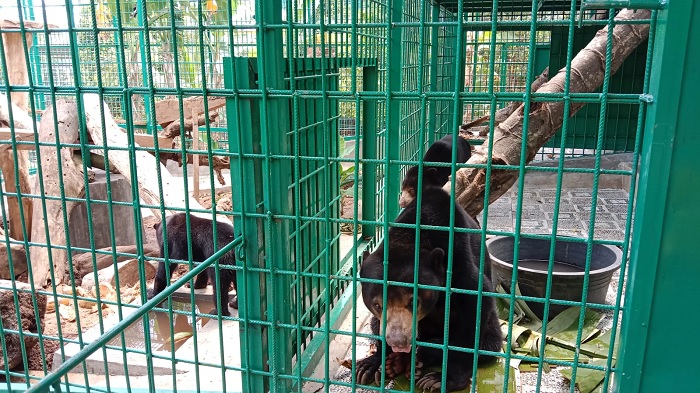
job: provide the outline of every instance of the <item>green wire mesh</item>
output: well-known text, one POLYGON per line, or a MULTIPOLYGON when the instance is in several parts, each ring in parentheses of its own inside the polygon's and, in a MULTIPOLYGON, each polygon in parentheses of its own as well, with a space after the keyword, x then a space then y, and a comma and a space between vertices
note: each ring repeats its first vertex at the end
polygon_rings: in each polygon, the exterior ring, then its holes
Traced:
MULTIPOLYGON (((384 239, 397 214, 401 180, 407 168, 418 163, 431 143, 446 135, 459 135, 459 125, 496 112, 511 102, 563 101, 588 103, 539 151, 535 161, 550 160, 550 166, 531 165, 525 160, 494 168, 492 161, 485 165, 487 177, 499 168, 521 173, 510 194, 482 211, 480 233, 526 239, 555 239, 569 216, 586 225, 573 239, 588 246, 587 268, 594 243, 622 248, 623 262, 612 301, 600 306, 613 319, 612 343, 623 311, 622 300, 645 106, 638 97, 648 91, 652 44, 642 44, 614 76, 607 72, 604 85, 594 94, 569 94, 559 95, 538 95, 528 86, 548 66, 550 77, 563 68, 569 75, 572 56, 603 26, 613 26, 612 14, 580 13, 578 1, 490 2, 339 0, 93 1, 38 4, 22 0, 1 9, 23 20, 45 20, 60 27, 2 30, 26 33, 22 47, 30 65, 29 86, 8 85, 7 56, 2 57, 1 91, 29 93, 30 111, 39 121, 50 104, 66 98, 75 101, 84 118, 83 93, 98 93, 130 140, 130 147, 94 146, 87 142, 84 119, 80 121, 82 144, 70 146, 81 155, 87 193, 76 201, 59 194, 53 199, 86 204, 89 237, 84 248, 68 234, 66 250, 92 254, 94 269, 101 254, 139 260, 139 302, 127 304, 119 290, 113 300, 94 294, 65 292, 59 287, 20 289, 12 279, 10 288, 19 320, 20 296, 39 292, 57 306, 44 316, 57 326, 56 336, 0 326, 3 352, 7 363, 5 335, 19 335, 25 365, 32 354, 24 346, 25 336, 38 338, 42 370, 38 373, 6 368, 0 391, 211 391, 282 392, 315 389, 360 389, 354 376, 339 377, 335 348, 372 337, 361 323, 367 312, 358 297, 361 256, 384 239), (185 98, 215 96, 227 99, 217 118, 198 127, 199 155, 228 157, 231 167, 223 173, 231 194, 231 211, 208 208, 198 212, 209 217, 234 221, 236 239, 204 262, 193 264, 192 239, 187 242, 190 258, 181 264, 193 269, 146 303, 146 263, 165 260, 145 255, 143 213, 150 208, 165 213, 167 206, 146 206, 133 183, 129 202, 114 199, 108 170, 106 199, 92 198, 88 184, 88 159, 92 150, 137 152, 186 154, 193 151, 193 141, 183 133, 174 146, 133 147, 134 134, 163 131, 156 118, 155 103, 166 98, 178 98, 182 121, 185 98), (232 249, 237 255, 239 311, 231 317, 207 314, 198 294, 182 286, 207 267, 218 266, 218 258, 232 249), (535 218, 523 175, 528 171, 557 177, 554 194, 543 196, 553 208, 544 218, 535 218), (614 210, 599 205, 600 176, 624 176, 631 185, 614 210), (563 186, 567 174, 588 174, 593 180, 582 208, 564 212, 567 201, 578 198, 563 186), (98 318, 95 336, 82 333, 80 302, 115 308, 115 318, 98 318), (110 250, 97 250, 92 205, 106 205, 110 250), (124 218, 136 225, 136 253, 118 253, 115 234, 124 218), (602 168, 603 153, 630 152, 630 169, 602 168), (616 238, 594 229, 602 215, 621 216, 616 238), (62 333, 62 301, 75 314, 76 334, 62 333), (564 158, 593 155, 593 167, 571 168, 564 158), (46 364, 51 346, 59 345, 53 371, 46 364), (552 223, 542 232, 532 232, 532 220, 552 223), (114 212, 117 206, 129 206, 131 218, 114 212), (508 197, 507 218, 496 207, 508 197), (177 351, 192 344, 192 357, 177 351), (159 329, 184 323, 185 330, 159 329), (79 349, 68 356, 68 343, 79 349)), ((537 389, 543 385, 543 372, 553 365, 572 367, 572 376, 603 370, 603 387, 607 389, 616 371, 614 364, 595 365, 575 354, 571 360, 549 358, 542 339, 538 356, 518 355, 513 342, 516 299, 577 306, 581 309, 574 342, 581 345, 587 292, 580 301, 562 302, 480 291, 476 294, 506 300, 507 339, 501 359, 533 362, 537 389)), ((42 174, 39 144, 2 140, 17 161, 19 148, 30 144, 33 173, 42 174)), ((0 209, 5 229, 9 221, 6 200, 18 195, 3 188, 0 209)), ((46 204, 42 184, 28 196, 37 204, 46 204)), ((207 187, 215 194, 215 173, 205 166, 207 187)), ((182 188, 189 194, 188 174, 192 167, 182 167, 182 188)), ((362 354, 353 344, 346 356, 353 364, 362 354)), ((161 201, 165 192, 160 171, 152 177, 158 181, 161 201)), ((397 383, 388 388, 362 387, 374 391, 401 391, 397 383)), ((6 236, 0 241, 30 247, 29 241, 15 241, 6 236)), ((133 179, 140 169, 133 159, 129 169, 133 179)), ((69 287, 78 279, 71 267, 69 287)), ((483 144, 483 138, 471 138, 472 145, 483 144)), ((514 370, 505 366, 504 381, 514 370)), ((493 140, 482 148, 490 154, 493 140)), ((617 352, 613 343, 606 359, 617 352)), ((46 243, 32 247, 62 247, 46 243)), ((466 165, 451 163, 454 171, 466 165)), ((505 382, 497 390, 510 391, 505 382)), ((59 151, 57 138, 51 154, 59 151)))

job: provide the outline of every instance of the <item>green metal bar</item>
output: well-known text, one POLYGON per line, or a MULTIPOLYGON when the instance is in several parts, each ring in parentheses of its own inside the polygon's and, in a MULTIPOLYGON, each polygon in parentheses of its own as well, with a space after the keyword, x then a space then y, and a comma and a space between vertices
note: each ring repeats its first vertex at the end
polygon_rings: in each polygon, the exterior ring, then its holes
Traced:
MULTIPOLYGON (((637 129, 634 138, 634 142, 632 164, 632 174, 630 175, 629 200, 636 200, 637 190, 637 176, 639 168, 640 155, 642 143, 647 107, 644 100, 640 100, 640 105, 637 118, 637 129)), ((610 344, 608 355, 608 359, 606 367, 611 370, 613 366, 612 361, 620 358, 617 355, 620 351, 616 345, 618 339, 620 315, 622 307, 622 303, 623 289, 626 285, 626 277, 621 275, 615 299, 615 308, 613 311, 613 324, 611 329, 610 344)), ((657 13, 653 12, 647 46, 647 51, 643 76, 644 80, 642 90, 644 96, 648 97, 651 76, 653 51, 656 38, 657 28, 656 19, 657 13)), ((622 260, 620 271, 627 271, 629 258, 631 250, 630 243, 635 205, 630 203, 626 213, 624 243, 622 246, 622 260)), ((603 384, 603 391, 608 391, 611 381, 611 374, 606 374, 603 384)))
MULTIPOLYGON (((430 87, 429 91, 432 92, 438 91, 438 76, 439 45, 439 27, 431 27, 430 44, 430 87)), ((435 101, 430 101, 429 105, 427 143, 430 145, 437 139, 436 131, 436 127, 438 112, 438 108, 439 102, 435 101)), ((439 21, 440 13, 440 7, 436 4, 431 5, 431 21, 435 22, 439 21)))
POLYGON ((165 300, 187 282, 193 279, 225 254, 237 246, 243 243, 243 237, 239 236, 230 243, 195 267, 176 281, 167 287, 160 293, 144 304, 97 339, 83 348, 75 355, 62 364, 58 369, 47 375, 38 383, 27 390, 26 393, 39 392, 48 392, 50 387, 56 383, 60 382, 61 378, 99 349, 103 348, 107 343, 122 332, 130 325, 144 316, 156 306, 165 300))
MULTIPOLYGON (((522 214, 524 189, 525 167, 527 162, 525 154, 521 154, 519 165, 519 177, 517 183, 518 194, 517 199, 514 232, 514 245, 512 275, 510 288, 516 287, 518 273, 519 251, 522 223, 522 214)), ((511 298, 509 306, 508 328, 505 337, 506 344, 505 353, 505 365, 510 364, 512 349, 513 317, 515 301, 515 290, 511 290, 511 298)), ((532 84, 534 77, 534 51, 530 50, 528 54, 528 60, 527 75, 525 83, 524 107, 529 108, 531 104, 532 84)), ((538 23, 537 18, 537 3, 533 1, 530 16, 530 26, 529 47, 534 48, 535 44, 536 32, 538 23)), ((524 111, 524 115, 522 128, 523 132, 521 147, 521 152, 527 151, 527 144, 529 120, 530 111, 524 111)), ((505 367, 504 382, 509 380, 510 367, 505 367)), ((507 393, 507 383, 503 384, 503 393, 507 393)))
POLYGON ((622 392, 693 391, 697 389, 696 376, 700 366, 699 358, 687 354, 688 338, 695 334, 700 321, 697 314, 689 311, 695 308, 694 301, 700 276, 696 257, 700 252, 695 228, 700 220, 696 199, 690 196, 700 192, 700 179, 693 170, 697 155, 696 147, 700 142, 697 130, 693 123, 697 110, 697 89, 700 79, 697 66, 700 56, 700 2, 676 2, 658 13, 658 33, 655 37, 649 94, 654 101, 647 104, 647 111, 634 225, 633 245, 629 270, 629 281, 621 334, 621 350, 619 356, 619 377, 615 379, 616 389, 622 392), (673 376, 672 387, 669 383, 669 376, 673 376))
MULTIPOLYGON (((124 71, 126 69, 125 58, 123 55, 123 47, 124 45, 121 39, 121 35, 119 32, 120 20, 120 16, 113 16, 113 25, 116 29, 114 32, 114 36, 115 48, 121 48, 121 50, 115 50, 116 56, 117 65, 118 79, 119 86, 127 87, 127 82, 124 71)), ((127 105, 124 95, 120 95, 121 108, 123 108, 127 105)), ((124 110, 122 109, 122 117, 124 114, 124 110)))
MULTIPOLYGON (((564 148, 565 150, 567 132, 569 127, 570 113, 571 105, 565 102, 561 131, 560 152, 557 168, 557 179, 556 192, 554 204, 554 210, 552 218, 552 237, 550 245, 545 296, 545 303, 541 331, 542 336, 546 336, 549 319, 551 293, 553 276, 555 249, 556 251, 556 235, 558 232, 559 218, 565 159, 564 148)), ((567 46, 565 72, 564 93, 568 94, 570 90, 571 70, 571 63, 573 55, 573 40, 575 25, 575 17, 576 5, 572 2, 570 11, 572 16, 569 19, 569 33, 567 39, 567 46)), ((544 368, 544 355, 538 360, 537 381, 536 385, 538 390, 541 385, 544 368)), ((546 340, 542 340, 539 347, 539 353, 544 354, 545 352, 546 340)))
MULTIPOLYGON (((259 58, 258 65, 258 85, 262 92, 260 111, 261 127, 261 148, 266 157, 263 161, 263 204, 267 218, 265 223, 266 257, 267 266, 271 269, 268 278, 270 284, 266 295, 270 306, 267 310, 267 318, 276 323, 289 321, 291 317, 291 303, 287 293, 291 283, 288 277, 276 275, 275 270, 286 267, 290 252, 288 241, 291 231, 291 221, 274 219, 274 214, 285 214, 293 212, 290 195, 287 187, 292 175, 291 166, 281 160, 271 160, 270 154, 287 154, 290 150, 287 134, 290 128, 289 109, 288 99, 270 98, 267 93, 267 89, 286 88, 285 73, 285 65, 283 55, 284 44, 282 30, 273 30, 266 27, 267 24, 282 23, 282 9, 275 0, 261 0, 256 2, 257 47, 259 58)), ((292 343, 287 337, 287 333, 273 325, 268 331, 269 368, 272 373, 269 388, 271 393, 288 391, 291 381, 278 378, 282 374, 287 375, 291 373, 292 343)))
POLYGON ((385 148, 385 164, 383 181, 385 185, 384 200, 385 221, 392 220, 398 215, 399 207, 397 202, 400 191, 400 175, 399 166, 391 161, 401 159, 400 143, 401 115, 402 101, 394 97, 395 93, 403 90, 402 85, 404 74, 404 60, 403 56, 404 50, 402 40, 403 29, 395 27, 395 23, 403 21, 404 5, 404 0, 391 1, 391 7, 387 7, 387 69, 385 101, 386 105, 385 148))
MULTIPOLYGON (((253 187, 232 187, 233 210, 242 212, 240 216, 234 216, 234 229, 246 239, 238 259, 242 268, 237 275, 239 306, 241 351, 241 367, 249 371, 242 374, 243 391, 248 392, 264 391, 265 380, 261 375, 251 373, 250 370, 264 370, 269 355, 264 351, 264 337, 262 325, 252 323, 251 320, 264 320, 265 304, 263 296, 265 288, 261 286, 260 275, 248 270, 255 267, 265 268, 265 261, 262 252, 262 219, 248 216, 257 210, 256 203, 261 193, 262 185, 260 177, 254 175, 261 172, 260 160, 244 158, 244 154, 260 151, 260 142, 259 111, 255 101, 235 96, 227 99, 226 111, 229 130, 229 152, 239 153, 238 159, 231 159, 231 174, 235 173, 241 179, 252 177, 254 181, 253 187)), ((235 91, 241 87, 252 87, 255 83, 250 60, 243 58, 228 58, 224 59, 224 79, 226 87, 235 91)))
MULTIPOLYGON (((371 159, 376 160, 378 151, 377 141, 378 137, 378 119, 377 102, 362 100, 362 155, 363 159, 371 159)), ((376 164, 363 162, 362 167, 363 184, 362 193, 362 218, 368 221, 376 221, 377 217, 377 203, 376 199, 377 189, 377 171, 378 167, 376 164)), ((378 91, 379 76, 377 67, 364 67, 362 75, 363 79, 362 86, 364 91, 378 91)), ((368 224, 362 226, 362 236, 367 239, 374 237, 376 233, 376 225, 368 224)))
MULTIPOLYGON (((143 86, 153 88, 152 81, 149 77, 150 71, 150 64, 147 60, 146 45, 147 38, 145 34, 149 34, 143 29, 139 29, 139 45, 141 68, 143 82, 143 86)), ((148 15, 147 14, 146 0, 136 0, 137 16, 138 26, 143 27, 147 22, 148 15)), ((144 109, 147 131, 150 134, 154 132, 152 124, 156 119, 150 119, 151 109, 151 104, 150 100, 143 96, 144 109)))
MULTIPOLYGON (((598 126, 597 142, 594 167, 596 171, 593 176, 591 209, 589 218, 586 257, 584 271, 584 275, 582 297, 582 305, 579 314, 578 328, 575 343, 576 347, 579 347, 582 339, 582 334, 588 294, 588 285, 590 277, 592 250, 592 241, 594 237, 595 224, 598 202, 598 195, 602 149, 608 108, 607 99, 607 94, 609 90, 611 70, 614 23, 614 13, 610 12, 607 34, 605 67, 603 84, 601 91, 600 118, 598 126)), ((576 385, 576 380, 580 355, 580 351, 575 351, 572 366, 571 386, 576 385)))

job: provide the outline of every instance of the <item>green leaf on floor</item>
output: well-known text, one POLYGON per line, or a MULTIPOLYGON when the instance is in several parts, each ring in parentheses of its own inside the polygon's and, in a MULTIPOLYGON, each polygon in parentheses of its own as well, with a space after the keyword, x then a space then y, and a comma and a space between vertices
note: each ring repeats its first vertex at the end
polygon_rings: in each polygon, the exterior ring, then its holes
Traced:
MULTIPOLYGON (((505 379, 505 360, 501 358, 497 359, 499 360, 480 366, 477 371, 476 384, 476 392, 502 392, 505 379)), ((393 390, 404 391, 411 391, 411 384, 409 380, 402 375, 394 380, 393 390)), ((509 372, 507 386, 507 392, 516 392, 517 389, 515 376, 516 370, 511 367, 509 372)), ((472 386, 469 386, 465 389, 454 393, 463 393, 470 392, 472 386)), ((430 368, 426 372, 436 371, 440 371, 440 368, 430 368)))
MULTIPOLYGON (((607 331, 603 334, 581 345, 580 349, 582 353, 585 353, 593 357, 602 358, 606 358, 609 356, 609 352, 611 343, 612 329, 607 331)), ((616 359, 616 353, 617 352, 613 351, 613 359, 616 359)), ((616 336, 616 343, 619 338, 619 333, 616 336)), ((614 346, 617 348, 617 345, 614 346)))
MULTIPOLYGON (((577 370, 575 383, 581 393, 590 393, 598 391, 605 377, 605 371, 578 367, 577 370)), ((587 364, 605 367, 607 364, 607 359, 593 359, 587 364)), ((568 367, 561 370, 561 374, 568 380, 571 382, 573 369, 568 367)))
MULTIPOLYGON (((526 346, 526 343, 533 333, 531 329, 515 324, 511 328, 511 350, 523 349, 529 351, 529 347, 526 346)), ((503 334, 504 339, 507 338, 509 327, 507 320, 500 320, 501 329, 503 334)))
MULTIPOLYGON (((510 305, 510 299, 506 298, 496 298, 497 307, 497 311, 499 319, 507 321, 509 319, 510 305)), ((513 323, 517 324, 521 322, 525 316, 525 313, 516 301, 513 307, 513 323)), ((508 292, 503 288, 501 284, 498 284, 495 289, 496 292, 502 294, 508 294, 508 292)))
MULTIPOLYGON (((525 315, 529 321, 525 325, 534 331, 538 331, 541 327, 543 321, 538 317, 537 317, 524 300, 520 299, 516 300, 516 302, 520 307, 525 315)), ((516 283, 515 290, 516 296, 522 296, 522 293, 520 292, 518 284, 516 283)))
MULTIPOLYGON (((580 307, 570 307, 559 314, 547 324, 546 335, 549 337, 554 337, 562 341, 574 343, 577 337, 580 312, 580 307)), ((584 315, 584 320, 581 338, 586 338, 593 337, 599 333, 597 326, 602 317, 600 313, 591 309, 586 309, 584 315)), ((537 331, 542 332, 541 329, 537 331)))

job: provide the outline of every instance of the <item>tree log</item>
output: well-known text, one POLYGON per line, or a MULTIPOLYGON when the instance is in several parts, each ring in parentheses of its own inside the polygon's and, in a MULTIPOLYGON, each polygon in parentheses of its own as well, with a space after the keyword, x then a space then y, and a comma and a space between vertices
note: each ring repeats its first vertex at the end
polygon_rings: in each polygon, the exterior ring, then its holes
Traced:
MULTIPOLYGON (((570 78, 570 93, 592 92, 602 85, 604 79, 606 50, 608 29, 607 26, 596 34, 593 40, 572 59, 570 78)), ((562 127, 565 103, 562 99, 556 102, 533 102, 530 109, 525 156, 526 162, 530 162, 542 146, 562 127)), ((521 145, 523 134, 524 106, 520 105, 516 111, 495 127, 493 135, 493 146, 491 162, 496 165, 519 165, 521 157, 521 145)), ((472 168, 463 168, 457 171, 455 178, 455 199, 470 215, 475 216, 483 209, 485 191, 486 169, 472 168)), ((613 30, 611 69, 612 73, 616 72, 633 50, 648 38, 649 24, 616 24, 613 30)), ((491 188, 489 194, 489 204, 498 199, 515 183, 519 175, 518 171, 491 169, 491 188)), ((562 69, 558 74, 536 91, 539 93, 564 93, 566 70, 562 69)), ((623 9, 614 20, 623 21, 645 19, 650 18, 650 11, 623 9)), ((486 164, 488 160, 488 139, 484 144, 476 148, 468 163, 473 164, 486 164)), ((585 104, 581 103, 572 103, 570 109, 571 117, 585 104)), ((449 192, 450 182, 444 188, 449 192)))
MULTIPOLYGON (((161 133, 161 136, 168 138, 172 138, 181 136, 181 124, 179 119, 167 125, 161 133)), ((193 128, 193 124, 192 117, 184 118, 184 127, 185 131, 190 131, 189 135, 191 136, 191 132, 193 128)), ((197 127, 206 124, 207 117, 202 114, 197 117, 197 127)), ((216 112, 210 112, 208 118, 210 124, 215 121, 219 114, 216 112)))
MULTIPOLYGON (((76 280, 76 285, 81 285, 84 276, 94 271, 93 266, 93 253, 85 253, 77 256, 73 259, 73 269, 76 280)), ((130 256, 117 256, 116 261, 111 254, 107 254, 95 253, 95 264, 98 270, 111 266, 116 263, 135 258, 130 256)), ((153 257, 159 257, 160 253, 159 247, 154 244, 146 244, 143 246, 144 256, 153 257)), ((137 249, 136 245, 128 245, 126 246, 116 246, 115 248, 117 253, 137 255, 137 249)), ((112 247, 100 249, 101 251, 112 252, 112 247)), ((64 282, 69 282, 66 278, 64 282)))
MULTIPOLYGON (((22 194, 31 194, 31 186, 29 180, 29 152, 24 150, 17 150, 17 162, 18 172, 15 172, 13 151, 9 149, 0 149, 0 170, 3 174, 5 193, 17 193, 16 182, 18 181, 22 194)), ((6 127, 14 126, 15 129, 34 130, 35 124, 25 109, 12 102, 11 106, 12 116, 12 126, 10 121, 10 108, 7 104, 7 98, 4 94, 0 94, 0 125, 6 127)), ((18 197, 13 196, 7 196, 7 207, 10 236, 17 240, 24 240, 18 197)), ((32 211, 32 198, 22 197, 22 211, 27 234, 31 235, 32 211)), ((11 81, 12 84, 24 84, 21 82, 11 81)), ((10 95, 15 100, 15 92, 10 95)), ((26 100, 19 100, 23 102, 26 106, 26 100)), ((21 34, 16 35, 21 38, 21 34)), ((24 59, 23 55, 19 57, 24 59)))
MULTIPOLYGON (((157 123, 163 127, 173 122, 179 121, 180 115, 180 103, 177 97, 160 101, 155 104, 156 119, 157 123)), ((194 109, 199 114, 206 112, 204 111, 204 97, 198 96, 195 96, 182 99, 182 108, 185 118, 189 116, 194 109)), ((220 97, 208 96, 207 110, 211 112, 223 107, 226 105, 226 97, 220 97)))
MULTIPOLYGON (((499 124, 504 121, 521 106, 523 105, 522 102, 510 102, 507 106, 497 111, 496 110, 494 124, 499 124)), ((549 69, 548 67, 531 83, 531 91, 537 91, 542 85, 548 81, 548 75, 549 69)), ((490 114, 463 125, 461 127, 462 131, 470 132, 470 129, 478 126, 490 120, 490 114)), ((479 129, 479 136, 486 136, 490 127, 486 127, 484 133, 484 129, 479 129)))
MULTIPOLYGON (((189 198, 189 206, 193 209, 204 209, 194 198, 186 195, 181 182, 172 177, 165 167, 146 151, 134 151, 137 165, 137 182, 139 186, 139 194, 147 204, 158 206, 162 203, 159 197, 158 180, 154 177, 158 172, 159 165, 163 195, 163 204, 166 208, 170 207, 185 208, 185 200, 189 198)), ((96 94, 85 94, 83 98, 87 130, 96 146, 121 147, 129 146, 127 136, 114 121, 109 108, 96 94), (105 133, 107 140, 103 141, 102 126, 102 120, 100 114, 100 104, 104 107, 104 121, 106 128, 105 133)), ((110 162, 133 186, 134 182, 131 173, 129 152, 120 150, 109 150, 110 162)), ((162 219, 159 207, 150 209, 157 218, 162 219)), ((104 150, 92 150, 93 153, 104 155, 104 150)))
MULTIPOLYGON (((44 196, 61 197, 61 187, 65 197, 82 198, 85 194, 85 186, 81 170, 74 165, 72 148, 61 148, 58 155, 54 146, 40 146, 42 177, 37 176, 34 194, 41 194, 40 183, 44 186, 44 196), (63 178, 59 178, 58 167, 61 166, 63 178)), ((48 232, 50 242, 52 246, 66 246, 66 227, 75 206, 76 202, 65 201, 66 212, 63 208, 63 200, 47 200, 45 201, 46 209, 46 216, 44 216, 41 204, 35 204, 32 227, 32 241, 39 244, 47 244, 46 232, 48 232), (64 213, 68 219, 64 222, 64 213)), ((79 139, 77 105, 60 100, 55 103, 57 118, 58 130, 54 129, 54 114, 50 107, 45 111, 40 125, 38 138, 40 142, 55 143, 55 135, 57 131, 61 143, 77 143, 79 139)), ((66 250, 54 248, 49 249, 44 246, 31 246, 30 250, 31 264, 34 282, 37 287, 44 287, 50 279, 50 260, 53 264, 54 268, 56 284, 62 283, 63 275, 67 270, 67 262, 70 258, 66 250)))

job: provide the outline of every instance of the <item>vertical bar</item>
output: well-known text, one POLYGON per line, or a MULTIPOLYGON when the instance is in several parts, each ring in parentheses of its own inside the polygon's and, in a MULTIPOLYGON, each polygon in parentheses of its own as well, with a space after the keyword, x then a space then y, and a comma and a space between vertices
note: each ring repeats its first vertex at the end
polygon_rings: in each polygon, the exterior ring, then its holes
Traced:
MULTIPOLYGON (((432 93, 438 91, 437 85, 438 81, 439 38, 439 26, 431 26, 431 37, 430 42, 431 46, 430 51, 430 87, 429 91, 432 93)), ((440 101, 429 101, 428 127, 427 140, 428 146, 435 142, 436 136, 437 106, 440 101)), ((440 7, 435 4, 432 7, 432 14, 431 21, 434 23, 439 22, 440 12, 440 7)))
POLYGON ((288 98, 273 98, 269 96, 269 89, 286 89, 283 30, 266 27, 271 24, 282 25, 282 10, 276 0, 258 0, 256 4, 258 68, 258 85, 262 92, 260 115, 262 152, 265 156, 263 160, 263 205, 267 216, 265 224, 266 260, 269 270, 267 293, 268 306, 266 319, 274 324, 268 329, 268 339, 270 358, 267 363, 272 374, 269 387, 271 393, 288 391, 292 381, 288 379, 279 379, 280 374, 289 375, 292 370, 292 341, 285 330, 276 326, 279 323, 291 323, 292 302, 287 294, 291 284, 290 276, 277 274, 276 271, 286 269, 290 253, 289 242, 292 221, 284 219, 275 219, 274 214, 289 214, 293 213, 291 193, 288 187, 292 176, 291 166, 283 160, 272 158, 276 155, 287 155, 290 150, 288 134, 290 128, 289 107, 288 98))
POLYGON ((263 268, 265 263, 260 242, 262 238, 262 219, 248 217, 246 213, 255 213, 262 186, 260 178, 256 173, 261 173, 259 162, 243 155, 260 152, 260 128, 256 121, 259 117, 258 108, 251 99, 241 99, 237 93, 238 88, 251 88, 256 84, 249 68, 250 62, 247 58, 236 58, 232 59, 227 57, 224 61, 224 80, 226 89, 234 89, 235 96, 227 98, 226 111, 228 124, 229 152, 235 154, 231 160, 231 173, 241 179, 255 179, 254 187, 232 187, 232 195, 233 211, 242 213, 234 216, 234 226, 236 234, 244 236, 244 244, 237 260, 242 269, 237 274, 237 291, 239 306, 241 353, 241 366, 244 370, 242 377, 243 392, 257 392, 264 391, 264 377, 258 374, 251 374, 251 370, 264 370, 267 359, 261 325, 252 324, 250 320, 264 320, 264 309, 261 301, 264 290, 258 273, 250 273, 248 269, 252 267, 263 268), (240 132, 240 130, 250 130, 250 132, 240 132))
MULTIPOLYGON (((117 64, 118 78, 119 86, 126 87, 126 78, 123 70, 126 69, 124 56, 122 56, 122 50, 118 50, 117 48, 123 48, 123 45, 121 37, 119 24, 116 15, 113 18, 113 25, 116 29, 114 32, 114 39, 116 58, 117 64)), ((125 107, 128 104, 123 94, 119 96, 121 110, 121 114, 122 118, 126 119, 125 112, 126 114, 125 107)), ((42 100, 43 103, 43 97, 42 100)))
MULTIPOLYGON (((378 113, 377 108, 378 102, 375 100, 367 99, 362 101, 362 124, 363 128, 362 133, 362 154, 363 160, 375 160, 377 157, 377 120, 378 113)), ((362 162, 363 183, 362 194, 362 219, 368 221, 376 221, 377 214, 376 207, 377 177, 377 164, 373 162, 362 162)), ((362 86, 364 91, 378 91, 378 70, 376 66, 374 67, 364 67, 362 74, 363 79, 362 86)), ((362 225, 362 234, 364 238, 371 238, 375 236, 376 232, 376 225, 362 225)))
POLYGON ((669 376, 673 376, 672 389, 678 391, 692 391, 697 389, 696 376, 700 366, 700 360, 695 356, 688 356, 688 337, 695 336, 700 319, 697 313, 687 311, 696 309, 697 285, 700 280, 700 271, 696 255, 700 254, 700 247, 697 241, 697 224, 700 220, 696 199, 690 196, 700 192, 700 181, 693 164, 697 159, 697 146, 700 140, 694 121, 698 100, 696 91, 700 81, 697 63, 700 59, 700 2, 677 2, 658 12, 658 27, 655 41, 649 93, 653 98, 653 103, 648 104, 639 179, 639 193, 637 197, 627 299, 623 318, 619 377, 615 379, 617 391, 653 392, 670 390, 669 376))
POLYGON ((404 0, 397 0, 391 2, 388 8, 389 17, 387 21, 387 55, 386 122, 385 138, 386 142, 384 181, 385 185, 385 220, 393 220, 398 214, 398 200, 400 189, 399 165, 390 162, 400 159, 400 142, 401 112, 402 100, 392 98, 393 93, 402 92, 403 70, 403 61, 402 28, 393 25, 403 21, 404 0))
MULTIPOLYGON (((141 66, 143 82, 143 86, 148 87, 149 85, 148 71, 149 65, 146 59, 145 46, 146 37, 145 36, 145 31, 143 30, 144 22, 147 18, 147 15, 144 15, 143 11, 146 10, 145 0, 137 0, 136 4, 138 12, 138 26, 142 28, 139 31, 139 45, 141 66)), ((153 133, 153 126, 151 121, 156 119, 149 119, 151 113, 150 106, 150 100, 142 95, 144 107, 144 119, 146 122, 147 133, 153 133)))

